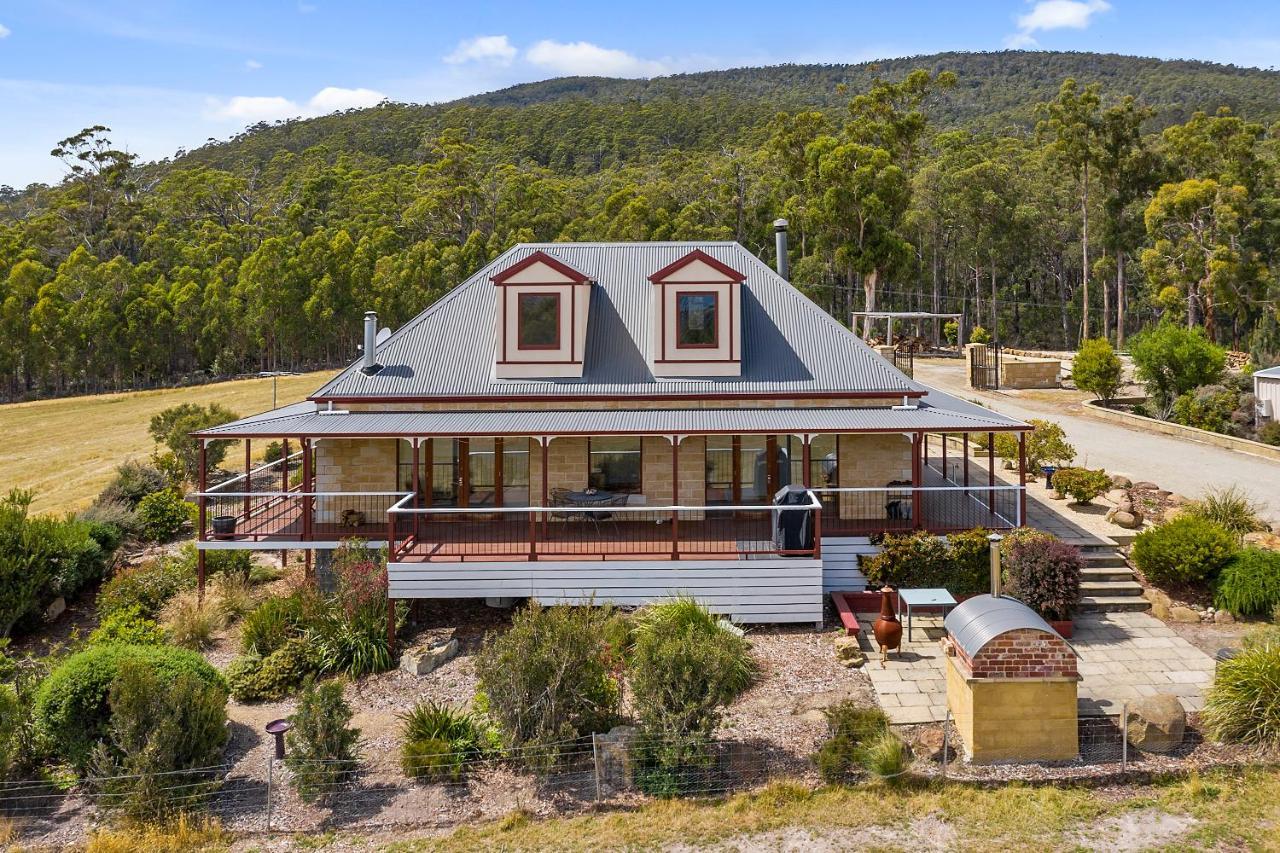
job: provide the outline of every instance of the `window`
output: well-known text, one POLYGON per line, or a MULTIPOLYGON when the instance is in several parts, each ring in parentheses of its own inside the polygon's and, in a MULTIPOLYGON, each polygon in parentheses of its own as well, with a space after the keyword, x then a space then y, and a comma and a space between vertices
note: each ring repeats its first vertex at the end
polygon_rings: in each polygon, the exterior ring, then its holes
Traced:
POLYGON ((502 448, 502 503, 506 507, 528 506, 530 497, 529 463, 530 459, 530 440, 526 438, 505 438, 500 440, 502 448))
POLYGON ((717 312, 718 304, 718 295, 714 293, 686 293, 677 293, 677 331, 676 342, 678 347, 687 348, 715 348, 718 344, 717 312))
POLYGON ((588 445, 589 467, 589 485, 593 488, 610 492, 639 493, 642 489, 641 479, 642 455, 640 437, 602 437, 589 439, 588 445))
POLYGON ((532 350, 543 349, 552 350, 560 348, 560 295, 556 293, 523 293, 518 296, 517 340, 519 348, 523 350, 532 350))

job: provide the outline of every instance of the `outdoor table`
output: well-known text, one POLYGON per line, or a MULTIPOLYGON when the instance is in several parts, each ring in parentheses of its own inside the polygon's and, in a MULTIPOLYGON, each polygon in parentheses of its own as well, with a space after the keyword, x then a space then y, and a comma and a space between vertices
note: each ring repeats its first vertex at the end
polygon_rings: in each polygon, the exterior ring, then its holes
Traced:
POLYGON ((907 621, 907 641, 911 642, 912 630, 912 607, 920 607, 931 606, 944 608, 944 617, 958 603, 946 589, 938 588, 912 589, 903 588, 898 590, 899 607, 905 606, 907 621))
POLYGON ((604 491, 589 492, 583 491, 569 491, 565 498, 573 505, 589 507, 607 504, 612 501, 615 497, 613 493, 604 491))

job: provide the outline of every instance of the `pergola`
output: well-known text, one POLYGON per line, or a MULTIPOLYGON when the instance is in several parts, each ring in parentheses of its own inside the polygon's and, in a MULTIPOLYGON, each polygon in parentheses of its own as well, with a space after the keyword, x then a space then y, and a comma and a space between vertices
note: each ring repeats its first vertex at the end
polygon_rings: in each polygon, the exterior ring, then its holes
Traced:
POLYGON ((851 315, 851 329, 865 339, 869 335, 872 321, 883 319, 886 323, 886 343, 891 345, 894 341, 894 324, 896 320, 914 321, 918 337, 920 321, 931 319, 934 323, 934 342, 941 342, 941 322, 954 319, 960 326, 956 341, 964 341, 964 315, 960 313, 944 313, 921 311, 853 311, 851 315))

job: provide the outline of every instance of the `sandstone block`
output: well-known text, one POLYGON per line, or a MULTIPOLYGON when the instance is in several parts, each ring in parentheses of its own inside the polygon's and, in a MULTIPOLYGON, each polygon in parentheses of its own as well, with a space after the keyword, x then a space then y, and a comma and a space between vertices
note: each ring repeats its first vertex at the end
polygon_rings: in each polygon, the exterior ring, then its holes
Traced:
POLYGON ((1197 623, 1201 621, 1201 615, 1189 607, 1179 605, 1171 607, 1169 613, 1169 619, 1174 622, 1181 623, 1197 623))
POLYGON ((449 641, 413 647, 405 651, 401 657, 400 668, 408 673, 416 675, 426 675, 438 668, 458 654, 458 641, 450 637, 449 641))
POLYGON ((1126 717, 1129 743, 1140 750, 1161 753, 1170 752, 1182 743, 1185 731, 1186 716, 1178 697, 1166 694, 1158 694, 1132 702, 1127 706, 1126 717))
POLYGON ((615 789, 628 788, 633 785, 635 768, 634 746, 639 736, 639 729, 632 726, 616 726, 607 733, 596 735, 596 749, 601 780, 615 789))

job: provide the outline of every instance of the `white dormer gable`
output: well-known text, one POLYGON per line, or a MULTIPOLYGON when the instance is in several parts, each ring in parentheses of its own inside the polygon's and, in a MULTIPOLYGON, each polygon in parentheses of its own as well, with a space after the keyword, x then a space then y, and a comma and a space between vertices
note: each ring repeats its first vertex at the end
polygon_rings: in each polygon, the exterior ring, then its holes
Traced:
POLYGON ((498 378, 580 378, 583 373, 586 338, 592 283, 590 278, 540 249, 492 277, 496 295, 494 375, 498 378))
POLYGON ((661 377, 696 376, 740 376, 742 361, 742 284, 746 276, 696 248, 673 263, 649 276, 652 287, 651 303, 652 319, 648 361, 654 375, 661 377))

